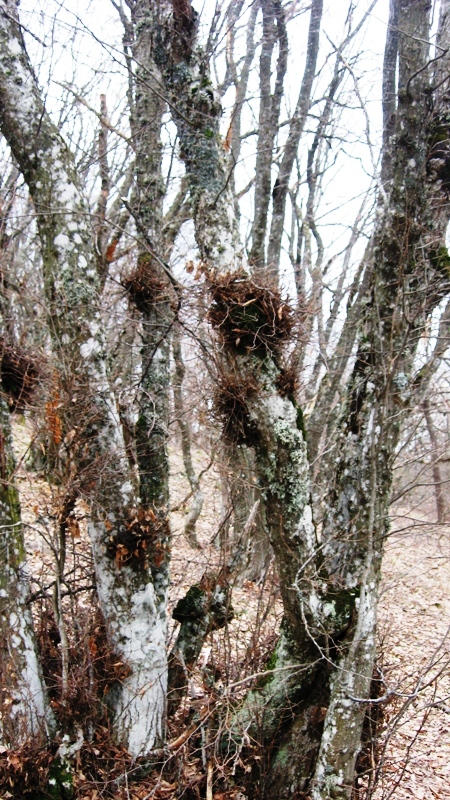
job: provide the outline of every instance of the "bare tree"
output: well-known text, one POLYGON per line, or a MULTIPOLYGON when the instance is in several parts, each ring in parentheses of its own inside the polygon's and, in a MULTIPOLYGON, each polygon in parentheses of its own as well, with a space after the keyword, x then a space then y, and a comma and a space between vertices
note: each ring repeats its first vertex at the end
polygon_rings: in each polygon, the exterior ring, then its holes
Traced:
MULTIPOLYGON (((174 111, 192 197, 196 235, 212 303, 209 318, 217 331, 222 353, 219 400, 229 433, 255 449, 259 481, 265 497, 268 528, 279 571, 284 617, 272 682, 263 690, 251 694, 237 718, 247 729, 257 706, 265 712, 262 734, 266 741, 273 736, 289 700, 299 708, 280 746, 267 789, 280 795, 279 780, 289 752, 289 788, 309 789, 313 797, 350 797, 370 688, 375 652, 376 610, 382 551, 388 517, 392 463, 402 420, 414 381, 414 356, 427 319, 449 291, 448 275, 441 261, 447 223, 442 153, 435 150, 430 161, 429 145, 445 114, 445 95, 441 88, 435 93, 433 114, 424 100, 432 90, 429 63, 429 3, 402 3, 392 9, 391 24, 399 26, 397 103, 391 181, 384 197, 366 269, 368 296, 358 315, 357 352, 344 395, 336 434, 337 446, 320 540, 315 529, 310 501, 310 478, 301 413, 291 391, 286 390, 279 361, 282 341, 291 331, 277 292, 262 286, 242 268, 233 245, 227 175, 217 133, 220 111, 210 90, 194 94, 192 85, 210 85, 205 63, 191 41, 196 19, 191 7, 173 7, 174 28, 166 38, 166 50, 159 64, 174 111), (326 708, 322 735, 315 729, 311 709, 319 704, 326 708), (304 775, 306 752, 311 765, 309 775, 304 775), (319 697, 312 688, 321 684, 319 697), (253 315, 244 316, 249 304, 253 315)), ((316 55, 321 10, 312 5, 307 91, 302 92, 282 165, 282 180, 272 224, 278 229, 270 239, 269 260, 277 265, 284 217, 284 199, 301 129, 304 122, 316 55)), ((386 92, 392 93, 393 45, 388 41, 386 92)), ((441 70, 445 53, 438 58, 441 70)), ((385 107, 391 111, 391 95, 385 107)))
POLYGON ((37 653, 32 617, 27 602, 29 591, 26 558, 20 511, 20 503, 17 490, 14 484, 14 470, 15 466, 12 448, 9 415, 9 410, 3 393, 1 403, 1 445, 2 457, 1 498, 1 545, 2 557, 1 580, 1 645, 0 656, 2 688, 1 729, 1 741, 8 746, 16 747, 24 743, 32 735, 43 741, 54 731, 54 720, 49 706, 37 653))
MULTIPOLYGON (((376 616, 383 546, 388 532, 393 467, 404 422, 411 409, 421 406, 434 436, 425 390, 444 359, 448 338, 449 257, 445 242, 448 219, 448 2, 442 1, 435 54, 430 48, 431 12, 429 0, 392 0, 384 58, 381 168, 364 186, 340 253, 329 256, 320 221, 327 175, 333 175, 340 120, 353 97, 361 113, 371 173, 377 172, 377 156, 351 49, 375 3, 369 3, 355 24, 355 5, 350 3, 340 44, 333 43, 322 62, 323 2, 315 0, 306 11, 300 3, 274 0, 216 5, 205 45, 201 41, 199 17, 189 0, 130 0, 112 3, 123 30, 123 62, 128 107, 120 193, 113 199, 108 141, 113 134, 104 99, 96 112, 99 199, 91 213, 74 157, 47 112, 29 61, 15 2, 4 0, 0 6, 0 127, 30 192, 39 233, 50 339, 46 346, 55 373, 54 404, 62 429, 57 454, 68 467, 64 509, 73 509, 80 498, 87 504, 98 597, 110 644, 124 670, 102 698, 110 711, 114 738, 134 756, 164 753, 168 679, 170 712, 178 708, 206 638, 231 620, 229 593, 244 546, 255 566, 261 533, 273 551, 283 609, 282 629, 261 677, 226 717, 209 711, 221 748, 236 761, 251 757, 250 742, 265 750, 264 797, 352 798, 356 760, 362 748, 376 655, 376 616), (184 420, 182 386, 185 375, 180 339, 196 329, 195 352, 204 354, 204 407, 221 422, 235 532, 217 573, 205 573, 173 611, 181 626, 168 661, 166 649, 170 550, 169 430, 171 423, 171 356, 175 362, 174 405, 181 431, 183 462, 194 500, 186 530, 195 546, 194 529, 202 507, 202 490, 193 466, 189 426, 184 420), (305 61, 292 115, 286 93, 291 21, 299 11, 309 15, 305 61), (250 181, 238 192, 238 166, 248 137, 256 142, 250 181), (185 272, 176 260, 186 219, 196 235, 185 272), (284 241, 288 243, 294 300, 290 303, 281 280, 284 241), (423 359, 420 344, 435 317, 441 318, 434 349, 423 359), (114 303, 120 330, 103 335, 102 311, 110 314, 114 303), (229 132, 222 131, 222 103, 234 85, 229 132), (130 350, 119 412, 117 374, 127 361, 124 342, 130 350), (360 232, 367 215, 372 228, 361 247, 360 232), (238 42, 240 19, 247 27, 238 42), (251 71, 259 52, 259 73, 251 71), (245 130, 249 117, 257 130, 245 130)), ((40 688, 34 711, 25 712, 28 677, 14 686, 24 709, 17 742, 49 721, 30 624, 18 652, 32 667, 40 688)), ((20 556, 8 565, 12 593, 25 597, 20 556)), ((2 419, 4 443, 10 443, 6 405, 2 419)), ((57 627, 64 629, 64 607, 59 597, 57 627)), ((12 504, 4 511, 8 535, 12 527, 12 504)), ((16 635, 13 623, 5 627, 6 643, 16 635)), ((211 771, 208 766, 207 793, 212 796, 211 771)), ((212 744, 205 732, 204 753, 212 744)), ((62 563, 56 589, 64 579, 62 563)))

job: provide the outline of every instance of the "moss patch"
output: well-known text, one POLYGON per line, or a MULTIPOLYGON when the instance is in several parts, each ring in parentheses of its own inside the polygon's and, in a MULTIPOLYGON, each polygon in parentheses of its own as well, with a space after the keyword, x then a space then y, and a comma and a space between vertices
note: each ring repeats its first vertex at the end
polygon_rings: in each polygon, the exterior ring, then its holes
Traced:
POLYGON ((448 277, 450 277, 450 256, 447 247, 442 246, 437 249, 432 249, 430 252, 430 261, 434 268, 443 273, 448 277))
POLYGON ((255 686, 260 689, 264 688, 272 682, 274 678, 273 672, 275 669, 278 661, 277 650, 275 649, 270 656, 266 663, 263 670, 269 674, 262 675, 258 680, 255 686))
POLYGON ((193 619, 197 619, 203 617, 206 612, 207 593, 201 588, 199 584, 192 585, 183 599, 182 597, 176 605, 172 613, 172 617, 177 621, 182 622, 193 619))

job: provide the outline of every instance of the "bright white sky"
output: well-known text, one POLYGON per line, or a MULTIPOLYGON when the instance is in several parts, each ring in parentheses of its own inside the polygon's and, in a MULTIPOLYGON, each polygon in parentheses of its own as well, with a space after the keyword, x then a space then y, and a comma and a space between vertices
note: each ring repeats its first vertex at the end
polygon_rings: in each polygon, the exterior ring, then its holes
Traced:
MULTIPOLYGON (((22 0, 20 9, 23 23, 45 46, 28 34, 27 46, 47 96, 48 108, 57 119, 68 140, 81 151, 90 151, 97 126, 97 118, 65 92, 62 85, 68 84, 98 110, 100 92, 106 93, 111 121, 121 132, 128 133, 125 96, 126 82, 121 42, 122 28, 116 12, 109 0, 22 0)), ((389 0, 378 0, 365 25, 344 55, 352 63, 353 75, 346 75, 341 102, 349 106, 342 109, 331 145, 331 155, 336 161, 324 180, 324 194, 317 220, 327 251, 326 260, 343 249, 348 239, 348 230, 355 218, 363 193, 368 189, 378 155, 381 126, 381 70, 389 0), (359 100, 354 93, 354 78, 358 84, 359 100), (371 155, 367 141, 368 137, 373 147, 371 155)), ((321 72, 315 92, 316 97, 322 96, 327 87, 332 63, 333 46, 341 42, 350 0, 327 0, 325 8, 319 63, 321 72)), ((296 101, 303 70, 309 13, 301 13, 288 24, 290 50, 288 74, 286 80, 286 104, 281 118, 286 120, 296 101)), ((247 185, 253 170, 256 140, 254 135, 245 140, 242 150, 242 158, 236 169, 236 181, 238 190, 247 185)), ((249 89, 255 98, 244 113, 244 132, 256 128, 258 83, 256 71, 249 89)), ((201 13, 202 25, 199 36, 205 35, 216 6, 214 0, 193 3, 201 13)), ((242 200, 243 238, 247 234, 246 223, 252 216, 251 192, 242 200)), ((353 16, 355 25, 370 5, 368 0, 353 3, 353 16)), ((234 91, 230 91, 224 99, 223 127, 226 132, 234 91)), ((115 152, 111 152, 112 166, 123 151, 123 141, 113 135, 115 152)), ((180 251, 183 261, 193 241, 186 230, 186 244, 180 251)), ((286 255, 283 262, 288 287, 290 282, 290 263, 286 255)), ((353 255, 356 264, 364 246, 362 242, 353 255)), ((307 2, 298 2, 299 10, 308 8, 307 2)), ((257 50, 254 63, 257 69, 259 54, 257 50)), ((283 133, 288 132, 284 127, 279 142, 281 146, 283 133)))

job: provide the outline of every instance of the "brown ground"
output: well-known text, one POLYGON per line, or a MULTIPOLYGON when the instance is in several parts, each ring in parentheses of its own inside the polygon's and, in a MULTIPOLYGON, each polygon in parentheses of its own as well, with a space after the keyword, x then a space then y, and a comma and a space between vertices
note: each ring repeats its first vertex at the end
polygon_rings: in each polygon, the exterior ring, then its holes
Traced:
POLYGON ((426 800, 450 798, 450 527, 430 525, 425 516, 411 515, 396 509, 395 527, 403 532, 393 533, 388 542, 384 564, 379 629, 387 686, 404 696, 396 697, 388 711, 388 723, 391 730, 384 755, 385 761, 377 800, 393 797, 397 800, 426 800))

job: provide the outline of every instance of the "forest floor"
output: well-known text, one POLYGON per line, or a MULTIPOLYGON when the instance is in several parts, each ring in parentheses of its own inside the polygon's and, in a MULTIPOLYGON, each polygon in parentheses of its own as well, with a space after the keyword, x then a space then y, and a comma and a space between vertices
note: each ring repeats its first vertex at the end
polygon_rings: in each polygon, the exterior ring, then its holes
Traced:
MULTIPOLYGON (((396 507, 392 533, 386 545, 379 623, 380 660, 389 700, 385 707, 384 722, 380 747, 380 776, 375 800, 450 799, 450 639, 447 635, 450 621, 450 527, 429 524, 434 512, 421 513, 396 507)), ((234 619, 223 631, 215 633, 204 649, 190 688, 190 704, 200 706, 211 701, 205 682, 205 674, 214 674, 216 696, 224 687, 244 680, 242 691, 247 687, 245 680, 261 668, 275 641, 281 615, 281 606, 271 565, 262 586, 249 581, 235 588, 233 594, 234 619)), ((205 571, 217 569, 223 557, 218 546, 222 508, 220 477, 212 467, 203 477, 205 504, 197 529, 199 548, 190 547, 183 534, 184 514, 189 501, 172 515, 173 538, 171 607, 205 571)), ((18 478, 33 576, 41 585, 48 582, 52 567, 51 509, 56 492, 26 468, 26 458, 22 458, 18 478)), ((120 789, 114 797, 127 797, 133 800, 144 797, 173 798, 184 796, 176 782, 162 781, 127 787, 127 795, 120 789)), ((205 797, 206 787, 204 752, 186 757, 184 782, 191 776, 191 785, 197 787, 194 796, 205 797)), ((172 455, 172 486, 174 506, 180 505, 189 490, 178 455, 172 455)), ((238 787, 224 794, 218 776, 220 768, 214 773, 213 794, 215 800, 245 800, 238 787)), ((25 456, 29 441, 27 425, 15 425, 17 457, 25 456)), ((82 554, 84 534, 82 525, 71 545, 82 554)), ((87 788, 76 796, 91 800, 104 795, 87 788)), ((175 721, 169 731, 169 738, 181 734, 175 721)), ((197 469, 205 466, 205 455, 198 452, 197 469)))
POLYGON ((426 800, 450 798, 450 526, 428 524, 435 512, 413 513, 397 508, 393 521, 393 532, 388 540, 383 567, 383 578, 379 620, 379 637, 383 669, 388 688, 398 693, 391 705, 386 708, 386 720, 388 729, 377 800, 393 797, 397 800, 426 800))

